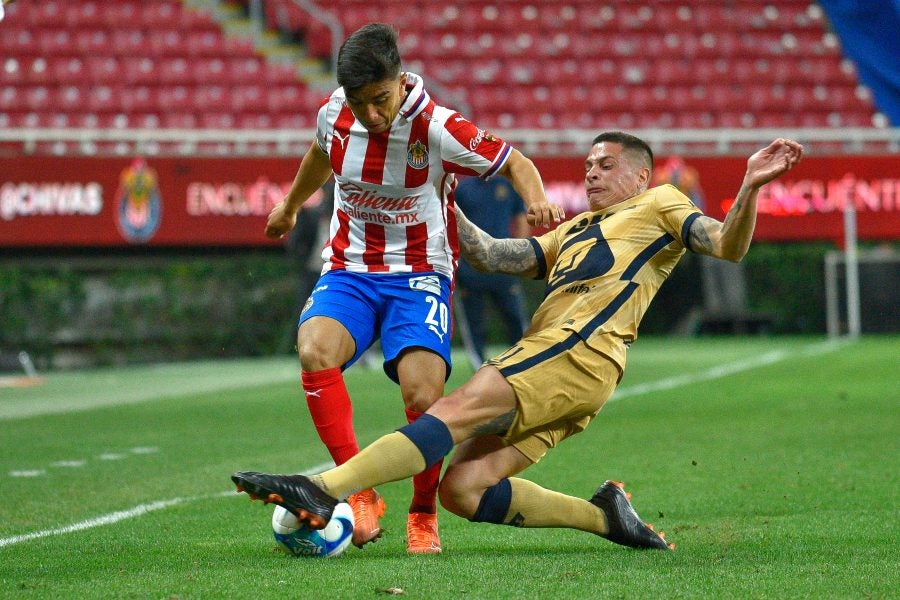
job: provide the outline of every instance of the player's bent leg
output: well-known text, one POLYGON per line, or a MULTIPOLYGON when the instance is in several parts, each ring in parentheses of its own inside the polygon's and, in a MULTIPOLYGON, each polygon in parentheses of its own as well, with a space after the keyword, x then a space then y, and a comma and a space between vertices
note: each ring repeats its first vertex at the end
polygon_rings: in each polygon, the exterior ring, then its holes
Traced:
POLYGON ((277 503, 289 510, 304 522, 324 527, 338 499, 354 491, 405 478, 421 472, 447 455, 458 441, 463 441, 477 434, 483 435, 505 429, 504 425, 515 415, 514 393, 494 367, 485 367, 460 389, 438 400, 426 414, 396 432, 383 436, 345 463, 311 478, 298 475, 271 475, 255 473, 237 473, 231 477, 241 491, 246 491, 251 497, 277 503), (431 413, 439 409, 449 423, 431 413))
MULTIPOLYGON (((413 423, 442 395, 446 369, 446 364, 443 358, 430 350, 415 347, 403 351, 397 361, 397 372, 403 398, 408 423, 413 423)), ((443 551, 439 535, 436 505, 437 490, 443 461, 440 460, 413 477, 413 495, 410 505, 407 521, 407 551, 412 554, 436 554, 443 551)))
POLYGON ((507 381, 495 367, 488 365, 481 368, 466 382, 446 396, 439 399, 427 412, 445 423, 453 437, 454 443, 459 444, 468 439, 486 435, 502 435, 507 431, 516 415, 517 406, 515 393, 507 381))
POLYGON ((599 535, 617 543, 639 548, 671 549, 663 537, 641 521, 619 484, 607 481, 589 501, 546 489, 533 482, 512 476, 534 463, 515 446, 506 446, 499 437, 489 436, 469 440, 459 446, 441 482, 440 495, 442 505, 455 514, 475 522, 484 522, 530 528, 553 527, 572 528, 599 535))
POLYGON ((338 321, 329 317, 313 316, 301 324, 298 331, 298 352, 302 368, 301 378, 307 404, 314 425, 320 438, 327 448, 335 463, 340 465, 359 452, 352 419, 353 407, 340 368, 353 357, 356 347, 354 339, 346 328, 338 321))
MULTIPOLYGON (((302 322, 298 331, 298 351, 303 368, 302 381, 308 407, 319 437, 326 446, 336 465, 342 464, 360 452, 352 422, 353 408, 340 368, 351 360, 356 351, 356 344, 352 335, 338 320, 323 316, 314 316, 302 322)), ((355 524, 352 542, 358 547, 380 538, 382 531, 379 520, 387 509, 384 501, 376 491, 370 488, 351 495, 347 499, 353 511, 355 524)))
POLYGON ((465 519, 473 519, 486 492, 497 485, 500 481, 519 473, 533 463, 514 447, 505 445, 499 437, 491 435, 470 439, 459 445, 441 481, 439 492, 442 507, 465 519))
MULTIPOLYGON (((413 495, 410 505, 407 520, 407 551, 412 554, 436 554, 442 551, 438 528, 436 498, 443 460, 440 460, 413 477, 413 495)), ((406 413, 408 423, 412 423, 419 419, 424 413, 417 412, 407 408, 406 413)))
POLYGON ((534 463, 515 446, 506 446, 498 436, 472 439, 460 446, 442 481, 441 488, 442 504, 451 511, 472 521, 533 528, 542 527, 560 527, 580 529, 598 534, 602 533, 605 522, 601 510, 584 500, 546 489, 532 482, 513 476, 534 463))
POLYGON ((662 532, 657 533, 653 530, 652 525, 645 524, 634 509, 630 502, 630 495, 625 492, 623 483, 607 481, 599 487, 590 500, 590 503, 600 508, 604 513, 607 525, 607 530, 602 536, 615 543, 635 548, 666 549, 674 549, 674 544, 667 543, 662 532))

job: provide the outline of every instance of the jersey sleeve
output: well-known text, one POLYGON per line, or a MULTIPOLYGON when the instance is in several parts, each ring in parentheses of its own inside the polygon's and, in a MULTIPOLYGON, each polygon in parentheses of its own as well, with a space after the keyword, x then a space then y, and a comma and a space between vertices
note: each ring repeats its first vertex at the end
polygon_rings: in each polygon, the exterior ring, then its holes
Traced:
POLYGON ((690 228, 693 223, 703 213, 692 203, 689 198, 672 185, 666 184, 657 188, 656 203, 661 226, 667 231, 677 238, 686 249, 691 250, 689 239, 690 228))
POLYGON ((458 113, 452 113, 443 125, 441 136, 441 155, 442 165, 445 172, 479 176, 486 180, 503 168, 513 148, 501 139, 480 128, 458 113))
POLYGON ((326 154, 328 154, 328 142, 326 138, 327 132, 327 115, 329 103, 327 99, 320 104, 316 121, 316 142, 320 149, 326 154))
POLYGON ((546 279, 547 275, 555 264, 563 241, 568 231, 571 227, 575 219, 562 224, 558 227, 548 232, 536 237, 528 238, 534 250, 537 257, 538 267, 535 279, 546 279))

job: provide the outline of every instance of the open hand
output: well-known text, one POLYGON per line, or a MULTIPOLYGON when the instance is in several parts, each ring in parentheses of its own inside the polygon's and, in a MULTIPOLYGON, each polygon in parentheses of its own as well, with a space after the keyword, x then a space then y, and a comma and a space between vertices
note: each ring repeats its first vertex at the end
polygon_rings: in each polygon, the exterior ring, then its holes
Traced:
POLYGON ((760 187, 780 176, 792 168, 801 160, 803 153, 803 146, 795 141, 784 138, 778 138, 764 148, 753 154, 748 160, 747 172, 744 181, 753 187, 760 187))

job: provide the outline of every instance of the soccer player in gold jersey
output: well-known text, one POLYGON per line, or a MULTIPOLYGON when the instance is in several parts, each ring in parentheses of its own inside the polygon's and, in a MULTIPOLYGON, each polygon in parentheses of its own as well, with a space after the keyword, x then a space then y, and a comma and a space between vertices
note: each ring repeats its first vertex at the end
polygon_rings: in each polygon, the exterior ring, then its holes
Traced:
POLYGON ((585 185, 590 208, 539 238, 495 240, 458 213, 461 250, 472 265, 483 270, 546 278, 545 297, 521 341, 488 362, 460 387, 436 401, 421 419, 379 439, 345 464, 311 477, 244 472, 235 473, 231 479, 250 496, 282 505, 314 528, 325 526, 337 501, 356 490, 413 476, 458 447, 441 481, 439 493, 443 507, 469 520, 525 527, 567 527, 594 533, 617 543, 633 547, 666 549, 671 546, 636 514, 620 484, 607 480, 588 501, 550 490, 516 476, 565 438, 583 430, 612 394, 625 369, 627 347, 636 339, 638 326, 650 302, 686 250, 738 262, 748 251, 755 225, 757 193, 761 187, 791 169, 802 158, 803 148, 798 142, 780 138, 752 155, 734 203, 723 222, 706 216, 671 184, 647 189, 652 179, 653 154, 646 142, 623 132, 598 134, 585 161, 585 185))

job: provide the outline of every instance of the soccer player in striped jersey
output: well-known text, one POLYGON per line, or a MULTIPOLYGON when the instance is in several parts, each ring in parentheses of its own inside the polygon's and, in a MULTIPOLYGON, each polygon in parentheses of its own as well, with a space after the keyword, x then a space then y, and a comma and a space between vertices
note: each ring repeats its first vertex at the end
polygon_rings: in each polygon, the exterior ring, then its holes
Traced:
POLYGON ((477 268, 546 278, 545 296, 522 340, 500 355, 490 360, 461 387, 436 401, 423 417, 379 439, 345 464, 311 477, 244 472, 233 474, 232 481, 253 497, 277 502, 314 527, 324 527, 338 498, 354 489, 400 479, 421 471, 457 447, 439 488, 443 507, 470 520, 524 527, 566 527, 594 533, 620 544, 642 548, 668 549, 670 545, 639 518, 619 483, 607 481, 587 500, 549 490, 516 475, 539 460, 545 453, 566 438, 583 430, 613 393, 626 365, 626 350, 637 337, 638 324, 654 296, 686 250, 737 262, 748 251, 756 221, 756 201, 759 188, 791 169, 802 158, 803 146, 791 140, 779 139, 752 155, 735 202, 722 222, 706 216, 671 184, 648 188, 653 168, 652 152, 643 140, 617 131, 597 135, 585 163, 585 183, 590 210, 572 218, 544 236, 526 239, 494 239, 459 214, 460 239, 463 255, 477 268))
MULTIPOLYGON (((370 24, 354 32, 340 48, 336 75, 340 86, 318 110, 316 137, 301 162, 291 190, 269 215, 265 234, 276 239, 294 227, 301 204, 333 176, 335 183, 335 204, 328 240, 323 250, 324 270, 300 316, 297 341, 303 387, 315 428, 338 466, 359 452, 352 421, 352 405, 341 374, 380 337, 385 373, 400 386, 408 422, 414 422, 441 394, 450 370, 450 292, 458 255, 453 194, 456 174, 507 177, 526 202, 532 224, 542 226, 561 219, 562 210, 546 201, 540 176, 532 162, 504 141, 479 128, 457 112, 434 103, 418 75, 402 71, 396 32, 386 24, 370 24)), ((407 528, 409 553, 439 553, 441 549, 436 516, 436 495, 441 466, 439 461, 414 478, 407 528)), ((378 537, 385 504, 374 489, 364 488, 348 496, 356 519, 353 541, 358 547, 378 537)))

